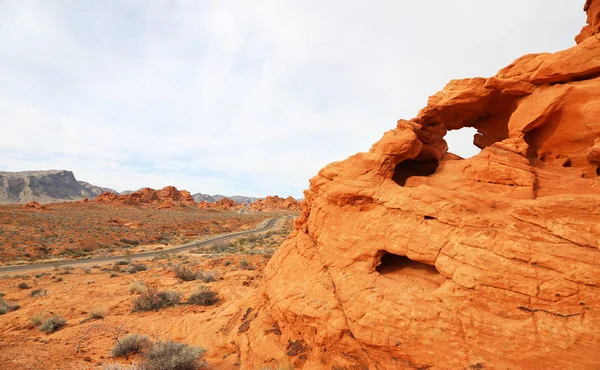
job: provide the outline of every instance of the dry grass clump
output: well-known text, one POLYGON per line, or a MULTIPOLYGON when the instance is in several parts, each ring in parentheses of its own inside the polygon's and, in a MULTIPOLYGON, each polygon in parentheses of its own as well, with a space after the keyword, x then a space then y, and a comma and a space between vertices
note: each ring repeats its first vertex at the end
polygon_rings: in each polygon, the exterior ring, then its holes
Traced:
POLYGON ((20 305, 12 305, 7 302, 1 297, 0 298, 0 315, 3 315, 9 312, 15 311, 16 310, 20 308, 20 305))
POLYGON ((111 355, 113 358, 120 357, 126 357, 131 354, 140 353, 144 350, 150 347, 151 343, 150 339, 146 336, 136 334, 132 334, 123 338, 115 343, 111 350, 111 355))
POLYGON ((38 297, 45 296, 47 293, 48 292, 44 289, 39 288, 31 291, 30 296, 33 297, 38 297))
POLYGON ((138 264, 134 263, 133 263, 129 265, 129 266, 125 271, 130 274, 134 274, 140 271, 145 271, 147 270, 147 266, 146 265, 141 263, 138 264))
POLYGON ((106 313, 106 309, 105 309, 102 307, 94 307, 89 313, 89 318, 92 319, 104 319, 106 313))
POLYGON ((205 287, 201 287, 199 290, 191 294, 188 298, 187 303, 190 304, 208 306, 216 304, 219 300, 218 293, 209 289, 205 287))
POLYGON ((159 291, 153 288, 149 288, 146 292, 141 293, 134 302, 132 312, 158 310, 167 307, 174 306, 180 303, 182 297, 181 293, 171 290, 163 291, 159 291))
POLYGON ((196 280, 200 277, 199 276, 198 272, 195 271, 186 265, 182 264, 176 266, 174 270, 177 277, 184 281, 192 281, 196 280))
POLYGON ((42 313, 38 313, 30 318, 30 322, 37 327, 41 325, 43 321, 44 316, 42 313))
POLYGON ((62 318, 58 316, 53 316, 45 320, 39 327, 39 330, 47 334, 52 333, 60 329, 66 325, 66 319, 62 318))
POLYGON ((140 294, 145 292, 148 290, 148 286, 142 281, 136 281, 129 286, 129 292, 132 294, 140 294))
POLYGON ((172 341, 162 341, 152 345, 143 363, 143 369, 148 370, 194 370, 206 368, 207 364, 202 358, 205 351, 204 349, 172 341))

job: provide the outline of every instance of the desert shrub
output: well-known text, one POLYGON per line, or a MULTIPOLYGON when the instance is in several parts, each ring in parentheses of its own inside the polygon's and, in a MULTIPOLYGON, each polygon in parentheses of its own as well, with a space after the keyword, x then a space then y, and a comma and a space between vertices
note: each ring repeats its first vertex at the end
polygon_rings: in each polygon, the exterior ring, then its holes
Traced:
POLYGON ((104 319, 105 313, 106 315, 106 311, 104 308, 100 307, 96 307, 89 311, 89 318, 92 319, 104 319))
POLYGON ((131 264, 126 270, 127 273, 133 274, 137 273, 139 271, 143 271, 147 270, 147 266, 144 264, 131 264))
POLYGON ((161 299, 163 303, 163 307, 175 306, 175 305, 179 304, 182 298, 182 294, 178 292, 171 290, 166 290, 168 291, 163 291, 158 293, 158 294, 161 299))
POLYGON ((29 289, 31 289, 31 286, 25 282, 22 282, 18 284, 18 288, 22 290, 29 289))
POLYGON ((42 278, 42 277, 50 275, 49 273, 44 273, 46 272, 42 273, 36 274, 33 276, 38 279, 42 278))
POLYGON ((61 277, 57 277, 59 278, 56 278, 55 282, 62 282, 63 280, 63 278, 61 277))
POLYGON ((147 291, 148 289, 147 285, 142 281, 136 281, 129 286, 129 292, 132 294, 139 294, 147 291))
POLYGON ((85 267, 84 269, 83 267, 83 272, 86 274, 90 274, 91 272, 91 268, 87 267, 85 267))
POLYGON ((150 346, 151 342, 148 337, 136 334, 131 334, 121 339, 116 343, 114 345, 111 350, 111 355, 113 358, 120 357, 126 357, 131 354, 139 353, 150 346))
POLYGON ((60 329, 66 325, 66 320, 63 318, 57 316, 53 316, 45 320, 41 326, 39 326, 39 330, 47 334, 52 333, 60 329))
POLYGON ((167 307, 173 306, 177 304, 181 301, 181 293, 176 292, 171 290, 165 291, 160 291, 160 292, 153 288, 151 288, 146 291, 140 294, 141 295, 135 299, 132 311, 134 312, 139 311, 145 311, 158 310, 162 308, 167 307))
POLYGON ((115 272, 114 272, 110 274, 109 277, 110 278, 112 278, 120 276, 119 273, 115 272))
POLYGON ((209 271, 207 272, 199 272, 199 279, 203 281, 205 283, 213 282, 217 280, 217 273, 213 271, 209 271))
POLYGON ((147 355, 143 364, 144 370, 191 370, 202 369, 207 366, 206 362, 202 359, 204 353, 204 349, 172 341, 163 341, 152 345, 147 355))
POLYGON ((29 318, 30 322, 34 324, 37 327, 41 325, 43 321, 43 314, 39 313, 29 318))
POLYGON ((223 264, 225 266, 229 266, 231 263, 231 261, 229 260, 225 260, 223 264))
POLYGON ((39 288, 31 291, 30 296, 33 297, 38 297, 45 296, 47 293, 48 292, 44 289, 39 288))
POLYGON ((208 289, 202 286, 199 290, 191 294, 188 298, 187 303, 190 304, 208 306, 212 305, 218 302, 218 293, 214 291, 208 289))
POLYGON ((17 304, 18 305, 12 305, 7 302, 1 297, 0 298, 0 315, 6 314, 6 313, 14 311, 20 308, 21 307, 17 304))
POLYGON ((235 243, 231 242, 232 243, 228 243, 225 241, 218 241, 211 245, 210 249, 212 253, 218 254, 230 252, 235 250, 236 247, 235 243))
POLYGON ((124 260, 119 261, 115 262, 115 266, 120 266, 129 265, 129 262, 124 260))
POLYGON ((120 241, 121 242, 125 244, 127 244, 131 246, 136 246, 140 244, 141 243, 137 240, 134 240, 125 238, 121 238, 120 241))
POLYGON ((241 268, 246 269, 249 265, 248 261, 244 259, 242 260, 241 260, 239 264, 241 268))
POLYGON ((139 271, 144 271, 148 270, 148 266, 147 268, 146 264, 140 263, 134 263, 133 266, 139 271))
POLYGON ((134 365, 125 365, 116 363, 114 364, 104 364, 103 370, 144 370, 134 365))
POLYGON ((176 275, 176 276, 184 281, 193 281, 198 279, 199 278, 199 274, 186 265, 181 264, 176 266, 174 270, 176 275))
POLYGON ((5 293, 4 292, 0 292, 0 298, 5 296, 5 293))

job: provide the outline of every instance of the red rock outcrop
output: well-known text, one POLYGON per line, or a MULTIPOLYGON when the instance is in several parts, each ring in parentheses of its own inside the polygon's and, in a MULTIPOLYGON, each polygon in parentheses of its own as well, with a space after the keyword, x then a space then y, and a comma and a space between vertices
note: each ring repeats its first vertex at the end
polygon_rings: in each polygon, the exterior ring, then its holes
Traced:
POLYGON ((242 206, 236 203, 230 199, 225 197, 215 202, 209 202, 203 201, 199 203, 196 207, 206 209, 229 210, 234 210, 242 208, 242 206))
POLYGON ((189 192, 185 190, 178 191, 174 186, 168 186, 160 190, 156 190, 149 188, 144 188, 133 193, 129 194, 120 195, 109 192, 105 192, 93 200, 93 202, 116 205, 144 205, 160 209, 181 206, 193 206, 196 204, 189 192))
POLYGON ((30 202, 26 204, 25 203, 24 207, 36 210, 44 210, 48 208, 45 206, 40 205, 38 202, 30 202))
POLYGON ((290 196, 286 198, 282 198, 276 195, 274 196, 267 196, 266 198, 258 200, 250 204, 249 208, 253 211, 275 211, 280 210, 299 211, 301 208, 300 202, 290 196))
POLYGON ((582 28, 581 32, 575 39, 578 44, 582 42, 587 38, 591 36, 597 35, 600 31, 600 3, 596 0, 587 0, 583 10, 587 12, 587 25, 582 28))
POLYGON ((589 26, 574 48, 552 54, 533 54, 522 57, 491 78, 476 78, 450 82, 445 89, 430 98, 427 106, 411 121, 402 120, 368 151, 324 167, 311 181, 295 229, 266 266, 263 293, 222 309, 230 321, 223 328, 230 334, 217 345, 240 352, 239 363, 243 369, 287 365, 307 369, 600 369, 600 124, 600 41, 595 36, 599 1, 587 1, 589 26), (475 144, 483 150, 467 160, 447 152, 445 132, 464 127, 476 127, 475 144))

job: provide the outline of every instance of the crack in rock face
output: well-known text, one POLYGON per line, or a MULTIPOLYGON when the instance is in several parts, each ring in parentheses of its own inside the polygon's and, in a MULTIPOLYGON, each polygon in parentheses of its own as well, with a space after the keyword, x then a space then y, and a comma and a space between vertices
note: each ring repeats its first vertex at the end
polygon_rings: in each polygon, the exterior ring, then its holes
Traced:
POLYGON ((600 249, 600 99, 600 40, 592 32, 597 26, 598 0, 586 3, 589 24, 578 37, 576 46, 554 54, 533 54, 522 57, 492 77, 451 81, 445 89, 430 98, 428 104, 413 121, 402 120, 368 151, 326 166, 311 180, 295 229, 266 267, 263 292, 255 302, 261 313, 242 338, 238 337, 242 365, 251 368, 264 363, 292 364, 295 368, 314 369, 461 369, 465 368, 514 369, 600 369, 600 249), (444 137, 448 131, 472 126, 478 131, 473 140, 482 152, 466 160, 448 152, 444 137), (288 343, 301 343, 300 349, 289 355, 288 343), (279 334, 267 334, 264 329, 277 323, 279 334))

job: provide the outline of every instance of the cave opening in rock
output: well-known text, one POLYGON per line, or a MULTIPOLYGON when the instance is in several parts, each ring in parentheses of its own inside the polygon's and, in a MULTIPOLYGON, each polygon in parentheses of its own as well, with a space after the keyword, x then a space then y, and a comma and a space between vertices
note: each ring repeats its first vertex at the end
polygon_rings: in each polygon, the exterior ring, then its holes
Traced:
POLYGON ((475 128, 471 127, 462 127, 464 128, 448 131, 444 138, 448 146, 448 152, 455 154, 463 158, 470 158, 480 153, 481 149, 474 144, 475 135, 479 132, 475 128))
POLYGON ((440 162, 434 160, 430 161, 404 160, 397 165, 394 171, 393 179, 397 184, 401 186, 405 186, 408 178, 415 176, 429 176, 434 174, 440 162))
POLYGON ((412 260, 405 256, 393 254, 386 251, 380 251, 379 265, 376 266, 376 271, 382 275, 391 275, 404 273, 408 273, 414 275, 419 275, 431 277, 432 276, 440 275, 435 267, 424 263, 412 260))

